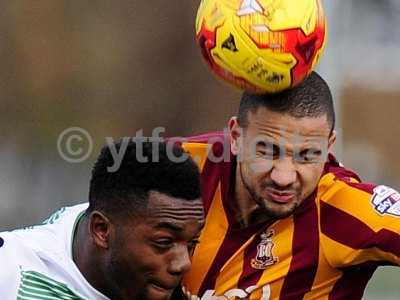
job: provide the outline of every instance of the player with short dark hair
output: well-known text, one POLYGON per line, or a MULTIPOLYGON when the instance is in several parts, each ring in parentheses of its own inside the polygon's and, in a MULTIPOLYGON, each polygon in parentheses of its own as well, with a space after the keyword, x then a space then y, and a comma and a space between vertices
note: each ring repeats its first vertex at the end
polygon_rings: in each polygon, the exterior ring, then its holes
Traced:
POLYGON ((326 82, 314 71, 305 80, 302 85, 294 89, 286 90, 277 94, 253 94, 246 92, 243 93, 238 112, 237 120, 242 128, 248 127, 248 112, 254 113, 258 108, 263 107, 274 112, 287 114, 296 118, 313 117, 317 117, 326 115, 328 122, 333 130, 335 126, 335 114, 332 96, 329 88, 326 82))
POLYGON ((0 233, 0 298, 5 300, 18 299, 110 299, 117 300, 170 299, 174 290, 179 284, 184 273, 190 269, 190 257, 203 223, 203 210, 200 192, 199 171, 197 166, 178 145, 168 147, 164 142, 122 142, 104 147, 93 169, 90 185, 89 203, 61 209, 41 225, 31 227, 26 229, 0 233), (113 152, 125 151, 120 166, 116 171, 109 171, 115 162, 113 152))
POLYGON ((400 194, 391 188, 381 185, 363 183, 356 174, 340 165, 331 153, 336 134, 333 128, 335 119, 331 94, 328 86, 320 76, 313 72, 302 84, 295 88, 276 95, 256 95, 244 93, 237 118, 233 117, 229 123, 229 137, 213 133, 190 138, 182 145, 200 162, 206 223, 193 256, 192 269, 184 278, 183 289, 190 299, 329 299, 361 299, 366 285, 378 265, 400 264, 400 194), (227 160, 225 144, 229 146, 227 160))

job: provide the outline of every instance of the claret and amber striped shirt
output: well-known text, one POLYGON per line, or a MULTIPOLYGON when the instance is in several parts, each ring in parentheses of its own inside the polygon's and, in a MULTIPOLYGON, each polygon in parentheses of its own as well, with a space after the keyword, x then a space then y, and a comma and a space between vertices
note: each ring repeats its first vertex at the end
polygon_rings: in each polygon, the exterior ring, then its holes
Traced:
POLYGON ((381 265, 400 265, 400 194, 388 187, 362 183, 356 174, 340 166, 331 154, 326 164, 324 173, 314 193, 302 203, 292 216, 279 220, 272 224, 260 224, 242 229, 234 217, 233 205, 235 159, 222 159, 229 143, 224 144, 221 133, 214 133, 191 138, 182 145, 197 160, 202 172, 203 197, 206 217, 206 223, 193 257, 192 269, 184 279, 184 291, 194 299, 278 299, 282 300, 295 299, 361 299, 365 286, 377 267, 381 265))

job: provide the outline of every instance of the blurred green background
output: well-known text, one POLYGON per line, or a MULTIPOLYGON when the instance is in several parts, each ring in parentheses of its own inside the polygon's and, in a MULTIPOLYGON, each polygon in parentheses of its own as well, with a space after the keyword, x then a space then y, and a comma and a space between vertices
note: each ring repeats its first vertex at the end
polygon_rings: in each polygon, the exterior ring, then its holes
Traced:
MULTIPOLYGON (((59 207, 86 201, 91 166, 106 137, 134 136, 141 128, 145 135, 150 135, 153 128, 160 126, 166 127, 165 136, 182 136, 223 129, 229 117, 234 114, 239 101, 240 93, 212 77, 202 61, 194 39, 194 21, 198 1, 153 0, 148 2, 134 1, 91 1, 18 0, 0 2, 0 167, 0 229, 4 230, 37 223, 59 207), (93 138, 93 153, 82 163, 69 163, 61 157, 57 148, 57 141, 61 131, 74 126, 84 128, 93 138)), ((329 37, 327 49, 317 70, 331 85, 336 101, 339 139, 336 154, 345 164, 359 172, 365 180, 383 183, 400 189, 400 165, 398 156, 400 129, 400 0, 324 0, 329 22, 329 37)), ((392 267, 377 272, 367 291, 364 299, 400 299, 400 272, 392 267)), ((75 151, 90 146, 84 141, 76 141, 75 151)))

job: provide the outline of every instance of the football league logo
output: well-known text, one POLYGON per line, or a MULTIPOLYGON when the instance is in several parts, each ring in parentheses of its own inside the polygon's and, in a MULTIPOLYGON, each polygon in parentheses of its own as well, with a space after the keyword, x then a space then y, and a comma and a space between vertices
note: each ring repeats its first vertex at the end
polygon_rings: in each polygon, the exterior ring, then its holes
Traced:
POLYGON ((374 193, 371 200, 372 204, 374 208, 380 215, 387 214, 395 216, 400 217, 400 193, 393 189, 383 185, 381 185, 374 188, 374 193))
POLYGON ((274 232, 273 230, 269 230, 269 231, 261 234, 261 240, 259 244, 257 246, 257 252, 256 257, 251 260, 251 266, 255 269, 265 269, 269 266, 274 264, 278 262, 278 258, 273 255, 273 250, 274 244, 272 240, 273 234, 274 236, 274 232))

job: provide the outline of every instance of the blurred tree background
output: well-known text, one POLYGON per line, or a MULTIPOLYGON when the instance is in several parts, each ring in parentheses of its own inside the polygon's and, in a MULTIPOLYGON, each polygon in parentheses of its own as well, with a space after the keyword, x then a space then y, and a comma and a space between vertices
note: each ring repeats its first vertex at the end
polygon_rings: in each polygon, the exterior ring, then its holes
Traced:
POLYGON ((203 64, 194 39, 194 21, 196 10, 196 2, 184 4, 180 1, 154 1, 150 3, 137 1, 95 1, 63 1, 42 0, 38 1, 16 1, 0 3, 1 16, 0 39, 1 67, 0 74, 1 120, 1 140, 0 159, 2 167, 0 178, 0 224, 4 229, 36 222, 60 205, 86 201, 91 166, 107 137, 134 136, 139 129, 143 129, 145 135, 150 135, 152 129, 158 126, 166 127, 166 136, 187 135, 214 129, 222 129, 228 117, 235 111, 240 93, 220 83, 210 75, 203 64), (62 130, 72 126, 82 127, 90 133, 95 144, 93 154, 83 164, 70 164, 61 158, 57 150, 57 139, 62 130))
MULTIPOLYGON (((16 0, 0 2, 0 135, 0 229, 4 230, 36 223, 61 206, 70 205, 87 200, 90 169, 106 137, 134 136, 141 128, 145 135, 150 135, 153 128, 160 126, 166 127, 165 136, 182 136, 223 129, 229 117, 235 113, 240 97, 240 92, 215 79, 203 63, 194 40, 194 22, 198 1, 175 1, 155 0, 148 2, 122 0, 118 1, 101 0, 93 1, 16 0), (88 130, 93 139, 94 150, 87 160, 78 164, 67 163, 57 152, 57 139, 62 131, 74 125, 88 130)), ((337 107, 339 140, 336 150, 338 157, 348 166, 360 172, 364 179, 400 188, 400 165, 397 152, 399 148, 400 74, 400 6, 399 0, 325 0, 330 32, 327 48, 318 69, 332 87, 337 107)), ((365 299, 399 299, 400 291, 396 282, 400 271, 390 269, 377 274, 365 299)))

